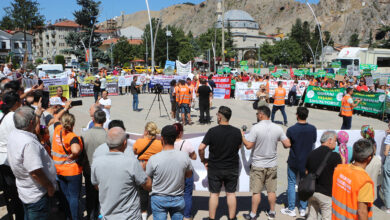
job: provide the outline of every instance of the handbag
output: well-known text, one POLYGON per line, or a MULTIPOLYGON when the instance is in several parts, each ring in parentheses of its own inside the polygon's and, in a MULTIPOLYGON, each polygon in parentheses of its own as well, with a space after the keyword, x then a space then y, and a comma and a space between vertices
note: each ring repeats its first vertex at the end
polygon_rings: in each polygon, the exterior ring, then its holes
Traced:
POLYGON ((252 106, 254 110, 257 110, 258 108, 259 99, 255 100, 257 101, 254 101, 252 105, 254 106, 252 106))
MULTIPOLYGON (((84 148, 83 147, 77 159, 75 159, 75 162, 80 166, 81 166, 85 165, 85 161, 86 155, 84 148)), ((62 147, 64 151, 68 156, 71 155, 71 152, 68 152, 64 146, 62 135, 62 130, 60 133, 60 139, 62 147)))
POLYGON ((310 173, 300 180, 298 187, 298 194, 299 200, 306 201, 314 194, 315 190, 316 181, 321 174, 327 163, 327 161, 330 156, 332 152, 330 152, 332 151, 328 152, 318 168, 317 169, 315 173, 310 173))

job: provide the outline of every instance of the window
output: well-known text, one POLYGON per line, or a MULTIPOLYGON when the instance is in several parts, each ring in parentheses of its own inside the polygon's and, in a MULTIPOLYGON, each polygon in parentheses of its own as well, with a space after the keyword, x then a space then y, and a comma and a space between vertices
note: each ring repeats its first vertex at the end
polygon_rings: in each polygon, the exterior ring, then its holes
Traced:
POLYGON ((378 67, 390 67, 390 57, 378 57, 377 59, 377 63, 378 67))
POLYGON ((65 43, 59 43, 60 48, 61 47, 65 47, 65 43))
POLYGON ((22 48, 26 48, 26 43, 24 41, 22 44, 22 48))
POLYGON ((19 43, 17 42, 15 43, 14 44, 14 49, 19 49, 19 43))
POLYGON ((59 39, 64 39, 64 35, 59 35, 59 39))
POLYGON ((6 49, 6 42, 2 42, 1 45, 1 49, 6 49))

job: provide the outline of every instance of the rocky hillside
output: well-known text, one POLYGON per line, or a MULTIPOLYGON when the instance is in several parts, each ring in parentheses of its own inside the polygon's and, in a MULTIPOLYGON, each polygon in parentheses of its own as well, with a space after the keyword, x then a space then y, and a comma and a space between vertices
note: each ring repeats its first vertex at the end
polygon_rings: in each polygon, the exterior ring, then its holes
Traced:
MULTIPOLYGON (((321 0, 317 5, 312 5, 324 31, 327 30, 331 32, 333 38, 336 43, 346 44, 353 33, 358 33, 363 44, 369 37, 370 29, 375 35, 375 31, 382 23, 390 25, 390 0, 321 0)), ((225 10, 236 9, 247 11, 260 24, 260 32, 271 34, 279 32, 288 33, 296 19, 300 18, 304 21, 309 21, 314 29, 315 23, 314 18, 307 5, 293 0, 225 0, 225 10)), ((167 24, 181 27, 187 32, 191 30, 195 36, 204 32, 216 22, 216 16, 217 0, 207 0, 197 5, 190 5, 186 4, 174 5, 159 11, 152 11, 152 17, 162 18, 163 26, 167 24)), ((136 26, 143 29, 148 21, 147 11, 141 11, 136 13, 125 15, 124 20, 123 27, 132 26, 136 26)), ((119 18, 119 25, 121 19, 119 18)))

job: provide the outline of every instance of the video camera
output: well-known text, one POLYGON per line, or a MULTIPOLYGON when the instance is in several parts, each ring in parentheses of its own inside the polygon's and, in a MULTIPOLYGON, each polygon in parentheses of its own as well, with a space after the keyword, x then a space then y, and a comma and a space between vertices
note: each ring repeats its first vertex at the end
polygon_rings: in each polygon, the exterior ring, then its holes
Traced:
POLYGON ((154 90, 156 94, 161 94, 162 93, 164 89, 163 85, 159 84, 156 84, 154 90))

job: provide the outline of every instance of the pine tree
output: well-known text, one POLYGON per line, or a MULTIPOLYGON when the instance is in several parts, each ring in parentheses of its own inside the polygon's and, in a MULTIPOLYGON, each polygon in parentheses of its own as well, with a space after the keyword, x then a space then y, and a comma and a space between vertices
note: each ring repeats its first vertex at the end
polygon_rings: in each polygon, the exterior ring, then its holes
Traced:
POLYGON ((349 46, 354 47, 358 47, 360 43, 360 39, 357 37, 359 37, 357 33, 355 33, 351 35, 349 41, 349 46))

